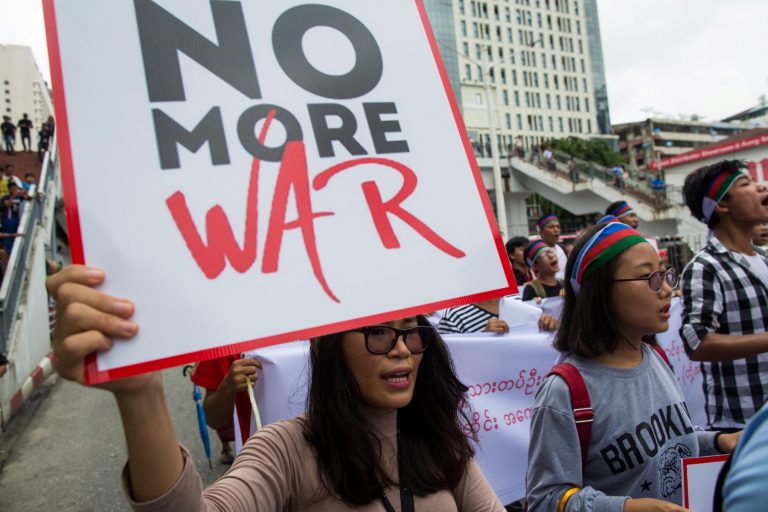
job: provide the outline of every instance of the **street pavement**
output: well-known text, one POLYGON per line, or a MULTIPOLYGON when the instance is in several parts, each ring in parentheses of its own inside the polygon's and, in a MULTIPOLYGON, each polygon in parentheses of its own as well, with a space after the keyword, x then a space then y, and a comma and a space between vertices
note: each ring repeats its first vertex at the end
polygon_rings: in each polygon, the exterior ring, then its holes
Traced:
MULTIPOLYGON (((126 450, 117 408, 111 394, 97 389, 87 389, 53 375, 10 422, 0 442, 0 512, 26 512, 51 509, 81 512, 108 512, 129 510, 120 488, 119 474, 126 459, 126 450)), ((198 431, 195 406, 192 396, 192 386, 188 378, 182 376, 181 367, 164 371, 167 398, 178 439, 191 451, 205 487, 223 474, 227 468, 217 461, 220 445, 214 431, 209 429, 213 454, 213 470, 209 469, 198 431)))

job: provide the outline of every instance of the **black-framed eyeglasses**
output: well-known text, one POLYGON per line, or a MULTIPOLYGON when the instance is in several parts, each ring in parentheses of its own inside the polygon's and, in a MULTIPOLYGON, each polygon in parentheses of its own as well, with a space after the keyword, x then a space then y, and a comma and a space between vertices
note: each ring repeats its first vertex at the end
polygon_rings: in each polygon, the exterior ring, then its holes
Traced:
POLYGON ((424 352, 436 334, 434 328, 427 326, 419 326, 406 329, 400 329, 384 325, 373 325, 351 330, 353 332, 361 332, 364 336, 366 349, 373 354, 379 355, 386 354, 392 350, 396 345, 398 339, 402 336, 405 344, 411 354, 419 354, 424 352))
POLYGON ((670 268, 665 271, 655 271, 644 277, 620 279, 614 279, 613 282, 635 281, 646 280, 651 290, 657 293, 661 291, 665 281, 673 290, 677 287, 679 283, 677 274, 675 268, 670 268))

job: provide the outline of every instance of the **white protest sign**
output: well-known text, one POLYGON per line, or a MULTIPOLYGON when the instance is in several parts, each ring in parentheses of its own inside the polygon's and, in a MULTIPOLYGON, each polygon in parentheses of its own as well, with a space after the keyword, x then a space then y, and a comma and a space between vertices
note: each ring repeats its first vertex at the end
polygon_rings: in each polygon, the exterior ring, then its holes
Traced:
POLYGON ((134 300, 140 332, 132 342, 119 344, 89 362, 86 381, 92 383, 390 319, 515 293, 513 275, 421 0, 290 1, 139 0, 120 2, 97 0, 44 0, 66 207, 73 260, 106 269, 105 292, 134 300))
POLYGON ((679 332, 682 322, 682 301, 677 298, 672 300, 670 311, 669 327, 667 331, 656 335, 656 339, 667 354, 684 396, 694 425, 706 427, 707 421, 703 388, 703 379, 700 363, 689 359, 685 352, 683 343, 680 337, 679 332))
MULTIPOLYGON (((495 491, 505 504, 525 496, 525 478, 531 411, 536 390, 554 363, 557 353, 552 349, 548 335, 539 333, 534 324, 526 328, 518 327, 515 332, 503 336, 487 333, 444 336, 453 358, 459 377, 469 388, 467 400, 472 410, 466 431, 467 435, 476 434, 479 440, 476 456, 484 474, 495 491)), ((305 410, 308 344, 297 343, 259 349, 246 355, 262 360, 263 368, 254 390, 263 424, 297 416, 305 410)))
POLYGON ((713 512, 713 499, 718 476, 722 467, 728 459, 730 455, 718 455, 714 456, 687 458, 682 459, 683 506, 693 512, 713 512))

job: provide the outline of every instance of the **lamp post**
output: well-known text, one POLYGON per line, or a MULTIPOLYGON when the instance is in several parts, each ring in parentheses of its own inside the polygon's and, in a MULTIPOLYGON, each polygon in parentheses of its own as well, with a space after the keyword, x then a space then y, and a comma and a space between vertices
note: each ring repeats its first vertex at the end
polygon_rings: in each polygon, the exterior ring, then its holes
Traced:
MULTIPOLYGON (((501 168, 497 142, 496 117, 493 113, 491 107, 491 87, 489 81, 490 68, 492 64, 488 66, 487 51, 487 45, 482 52, 482 66, 484 70, 483 79, 483 84, 485 92, 491 144, 492 173, 493 177, 495 192, 495 198, 497 214, 497 220, 502 237, 508 237, 508 231, 506 207, 504 196, 504 188, 501 173, 501 168)), ((498 111, 498 105, 496 107, 498 111)))

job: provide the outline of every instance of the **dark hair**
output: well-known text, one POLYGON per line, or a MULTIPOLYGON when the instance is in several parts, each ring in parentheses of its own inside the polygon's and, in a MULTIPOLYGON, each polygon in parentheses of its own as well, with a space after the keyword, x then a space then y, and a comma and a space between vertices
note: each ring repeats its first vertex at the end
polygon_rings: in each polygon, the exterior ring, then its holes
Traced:
MULTIPOLYGON (((311 378, 307 402, 307 420, 304 426, 304 436, 315 449, 319 474, 327 492, 337 496, 349 506, 362 506, 380 498, 383 488, 398 484, 389 478, 381 464, 381 444, 360 408, 359 389, 345 362, 342 346, 343 332, 320 337, 311 353, 311 378)), ((452 490, 458 485, 474 452, 460 424, 470 424, 463 407, 467 388, 458 378, 445 343, 435 330, 435 337, 422 357, 411 403, 397 411, 399 475, 399 485, 411 489, 415 495, 421 496, 445 489, 452 490)), ((425 317, 418 316, 418 325, 431 326, 425 317)))
POLYGON ((588 227, 576 241, 566 264, 565 279, 565 297, 559 327, 555 338, 554 347, 561 352, 571 352, 586 357, 594 357, 615 351, 625 340, 617 322, 613 302, 613 281, 622 253, 590 274, 589 278, 582 282, 578 299, 570 283, 570 277, 573 273, 575 261, 582 248, 596 232, 605 227, 604 223, 588 227))
MULTIPOLYGON (((686 177, 683 188, 683 195, 685 202, 694 218, 701 220, 703 216, 702 202, 704 197, 713 181, 718 175, 724 172, 730 173, 741 170, 746 169, 748 165, 742 160, 725 160, 695 170, 686 177)), ((711 229, 717 226, 719 219, 716 213, 713 213, 707 225, 711 229)), ((725 198, 730 197, 727 193, 725 198)))
POLYGON ((518 247, 526 247, 530 244, 530 240, 524 236, 516 236, 509 239, 505 245, 507 253, 510 254, 514 252, 518 247))

